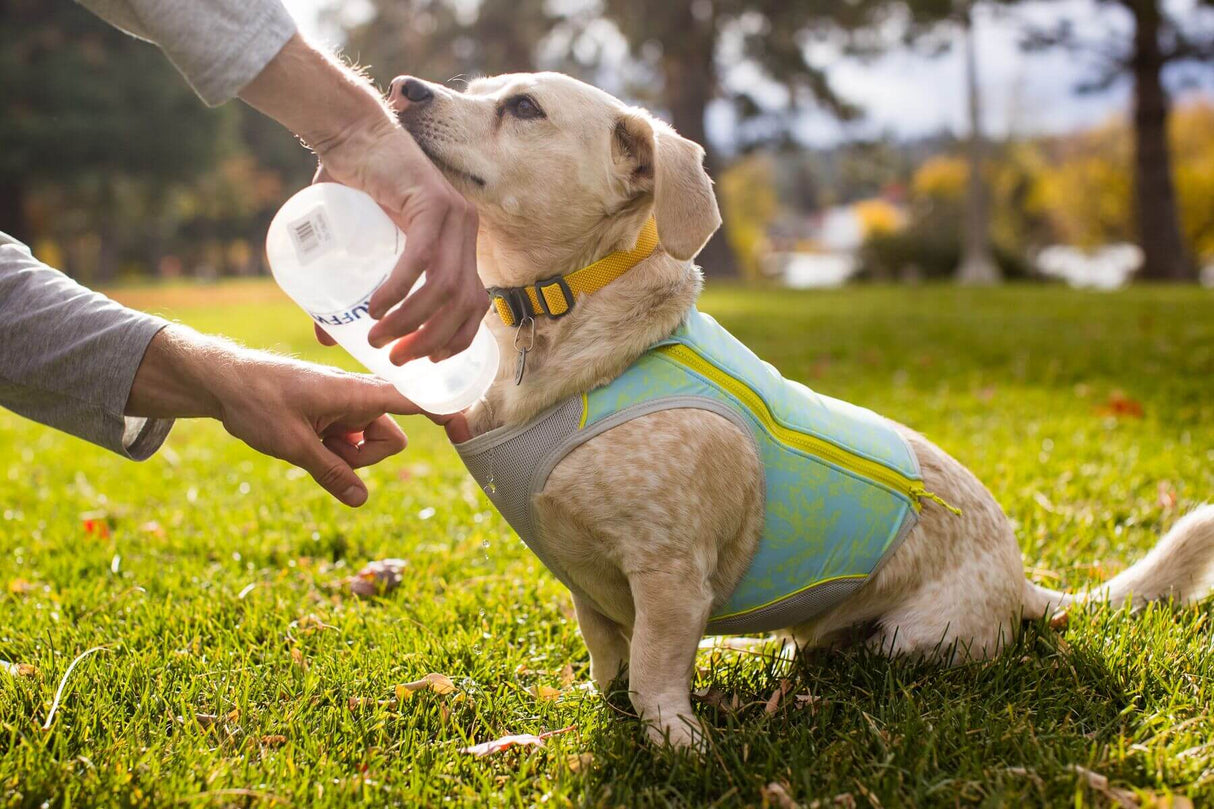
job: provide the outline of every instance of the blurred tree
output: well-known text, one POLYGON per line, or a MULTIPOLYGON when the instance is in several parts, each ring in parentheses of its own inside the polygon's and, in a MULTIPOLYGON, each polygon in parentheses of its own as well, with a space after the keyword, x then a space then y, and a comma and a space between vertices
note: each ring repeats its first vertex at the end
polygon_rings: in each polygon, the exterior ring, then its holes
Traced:
POLYGON ((1164 0, 1099 0, 1102 4, 1122 9, 1133 23, 1129 35, 1118 34, 1115 28, 1092 26, 1089 19, 1072 19, 1066 11, 1060 11, 1060 17, 1053 25, 1028 27, 1024 44, 1030 49, 1061 47, 1094 61, 1092 76, 1076 89, 1083 93, 1106 90, 1128 76, 1132 82, 1134 98, 1133 123, 1133 183, 1137 238, 1146 258, 1140 278, 1169 281, 1196 280, 1197 269, 1183 242, 1171 156, 1168 146, 1169 97, 1164 85, 1164 68, 1185 63, 1214 64, 1214 0, 1198 0, 1190 4, 1165 4, 1164 0))
MULTIPOLYGON (((1133 138, 1130 129, 1119 121, 1076 135, 1053 139, 1050 145, 1051 157, 1038 171, 1032 192, 1026 200, 1025 208, 1049 218, 1054 237, 1065 243, 1089 248, 1115 241, 1130 241, 1135 234, 1133 209, 1134 177, 1129 168, 1132 162, 1133 138)), ((1169 145, 1175 160, 1175 185, 1183 246, 1186 252, 1207 261, 1214 258, 1214 136, 1214 104, 1199 103, 1180 107, 1170 116, 1169 145)))
MULTIPOLYGON (((28 200, 36 182, 74 184, 94 177, 101 230, 112 230, 116 223, 106 213, 116 205, 118 188, 103 180, 117 176, 154 180, 157 187, 206 173, 235 136, 233 111, 208 112, 157 49, 112 29, 74 3, 39 0, 0 0, 0 105, 4 110, 4 124, 0 129, 0 227, 28 240, 39 235, 28 217, 28 200)), ((103 239, 102 250, 109 249, 113 240, 103 239)))
POLYGON ((774 184, 772 161, 768 155, 756 153, 736 161, 721 174, 719 188, 723 218, 731 223, 726 233, 730 247, 737 258, 744 277, 755 279, 762 275, 762 258, 768 251, 768 231, 780 211, 774 184))
POLYGON ((513 72, 528 72, 536 70, 536 49, 560 19, 549 11, 546 0, 476 0, 470 3, 463 0, 370 0, 374 12, 367 20, 348 29, 345 49, 351 58, 357 59, 377 82, 384 86, 397 74, 411 74, 434 81, 453 81, 471 76, 513 72))

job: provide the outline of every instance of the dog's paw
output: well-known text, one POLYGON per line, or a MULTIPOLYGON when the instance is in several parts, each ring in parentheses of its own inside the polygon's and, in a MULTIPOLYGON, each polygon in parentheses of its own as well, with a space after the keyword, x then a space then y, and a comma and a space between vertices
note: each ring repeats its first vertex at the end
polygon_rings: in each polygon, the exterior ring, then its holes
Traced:
POLYGON ((671 722, 647 722, 646 733, 649 741, 658 746, 666 746, 680 750, 693 750, 701 754, 707 752, 707 737, 701 724, 695 716, 689 714, 685 715, 680 714, 675 716, 671 722))

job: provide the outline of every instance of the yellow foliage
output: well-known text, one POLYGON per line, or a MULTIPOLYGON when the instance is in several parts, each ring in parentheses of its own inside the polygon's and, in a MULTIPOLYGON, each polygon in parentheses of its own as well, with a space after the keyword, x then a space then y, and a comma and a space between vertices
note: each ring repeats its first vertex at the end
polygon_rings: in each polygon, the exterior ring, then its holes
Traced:
POLYGON ((761 275, 761 260, 769 249, 767 233, 779 210, 779 203, 774 186, 772 162, 766 155, 757 154, 742 158, 723 172, 719 184, 723 218, 726 224, 726 238, 738 261, 744 277, 754 278, 761 275))
POLYGON ((904 217, 902 211, 892 204, 882 199, 876 198, 855 203, 854 210, 861 226, 862 234, 865 238, 870 236, 891 233, 900 229, 904 224, 904 217))
POLYGON ((968 175, 968 166, 963 158, 952 156, 936 156, 926 161, 915 173, 912 179, 912 193, 918 197, 958 200, 964 197, 968 175))

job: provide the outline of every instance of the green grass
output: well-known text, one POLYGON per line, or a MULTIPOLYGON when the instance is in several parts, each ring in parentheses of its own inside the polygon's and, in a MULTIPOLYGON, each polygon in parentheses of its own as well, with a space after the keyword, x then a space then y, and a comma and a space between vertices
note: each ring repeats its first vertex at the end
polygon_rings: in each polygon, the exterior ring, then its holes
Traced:
MULTIPOLYGON (((367 473, 372 500, 358 512, 338 507, 296 470, 257 456, 208 423, 180 423, 161 454, 139 466, 0 412, 0 659, 36 666, 35 676, 0 675, 0 804, 14 806, 181 805, 448 805, 759 806, 763 786, 777 780, 802 804, 849 793, 859 806, 1107 804, 1072 765, 1103 773, 1118 787, 1159 794, 1176 790, 1200 803, 1214 800, 1214 656, 1210 609, 1153 608, 1133 618, 1101 609, 1074 616, 1064 633, 1033 626, 1000 661, 945 670, 853 652, 814 655, 785 670, 757 656, 702 655, 699 683, 726 695, 723 704, 698 706, 713 738, 705 759, 648 748, 626 701, 568 691, 556 702, 531 696, 534 685, 558 686, 566 663, 584 681, 588 663, 565 594, 491 509, 435 429, 410 419, 411 449, 367 473), (368 602, 343 595, 339 581, 370 559, 407 558, 404 585, 389 596, 368 602), (423 693, 400 705, 350 710, 349 698, 390 699, 394 686, 435 670, 451 676, 463 698, 423 693), (569 727, 542 750, 475 759, 458 748, 507 734, 569 727), (40 730, 61 675, 77 653, 101 644, 73 673, 50 732, 40 730), (790 697, 771 715, 762 706, 783 676, 815 700, 810 708, 790 697), (101 517, 110 536, 85 531, 84 520, 101 517), (568 757, 583 752, 594 759, 572 768, 568 757), (198 714, 223 717, 207 729, 198 714)), ((742 291, 725 287, 706 295, 701 306, 790 376, 919 428, 977 472, 1015 520, 1026 563, 1036 581, 1072 588, 1106 578, 1145 553, 1176 518, 1214 494, 1214 295, 1193 289, 1139 289, 1101 296, 1056 289, 863 288, 833 292, 742 291), (1142 418, 1107 413, 1116 391, 1142 407, 1142 418)), ((314 346, 306 321, 264 285, 241 284, 203 291, 123 292, 135 303, 246 342, 337 363, 342 355, 314 346)))

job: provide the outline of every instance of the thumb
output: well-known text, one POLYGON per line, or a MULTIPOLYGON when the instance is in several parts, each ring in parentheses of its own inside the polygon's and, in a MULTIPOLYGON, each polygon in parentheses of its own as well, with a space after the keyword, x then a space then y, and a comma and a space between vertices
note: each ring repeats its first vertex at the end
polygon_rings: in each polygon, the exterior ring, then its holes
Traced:
POLYGON ((320 486, 345 505, 357 508, 366 502, 368 494, 365 486, 352 469, 344 460, 324 446, 320 441, 310 441, 298 463, 307 471, 320 486))

